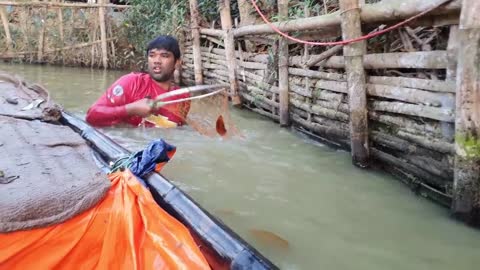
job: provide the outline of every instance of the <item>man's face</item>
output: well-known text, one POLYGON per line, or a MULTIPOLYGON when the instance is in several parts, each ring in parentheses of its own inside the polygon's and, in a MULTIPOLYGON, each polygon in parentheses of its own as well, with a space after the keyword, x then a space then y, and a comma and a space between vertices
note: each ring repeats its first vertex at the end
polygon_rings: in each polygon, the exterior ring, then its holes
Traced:
POLYGON ((176 61, 173 53, 164 49, 151 49, 148 54, 148 72, 153 79, 159 82, 166 82, 172 79, 175 68, 176 61))

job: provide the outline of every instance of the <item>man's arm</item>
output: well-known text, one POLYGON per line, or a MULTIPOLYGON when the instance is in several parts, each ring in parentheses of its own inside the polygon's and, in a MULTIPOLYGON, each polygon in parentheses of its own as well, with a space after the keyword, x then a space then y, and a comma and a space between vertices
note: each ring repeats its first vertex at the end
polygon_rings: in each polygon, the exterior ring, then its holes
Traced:
POLYGON ((86 119, 89 124, 96 126, 110 126, 118 124, 124 121, 132 112, 127 109, 127 104, 136 101, 131 99, 134 95, 131 93, 135 91, 135 77, 131 75, 126 75, 121 78, 111 85, 103 95, 88 109, 86 119))

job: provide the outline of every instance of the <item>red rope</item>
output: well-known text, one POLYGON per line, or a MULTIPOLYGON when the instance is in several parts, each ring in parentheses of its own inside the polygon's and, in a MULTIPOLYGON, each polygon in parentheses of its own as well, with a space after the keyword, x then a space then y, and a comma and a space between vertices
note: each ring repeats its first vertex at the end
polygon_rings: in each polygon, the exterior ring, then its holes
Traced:
POLYGON ((368 39, 385 33, 404 25, 417 18, 452 0, 447 0, 443 1, 437 5, 419 13, 419 14, 413 16, 403 21, 396 24, 385 29, 381 30, 356 38, 347 40, 332 42, 317 42, 302 40, 291 36, 283 32, 277 27, 269 21, 261 11, 254 0, 251 0, 252 5, 253 5, 257 12, 262 18, 265 22, 267 24, 276 32, 286 38, 299 43, 310 45, 319 45, 323 46, 336 45, 344 45, 368 39))

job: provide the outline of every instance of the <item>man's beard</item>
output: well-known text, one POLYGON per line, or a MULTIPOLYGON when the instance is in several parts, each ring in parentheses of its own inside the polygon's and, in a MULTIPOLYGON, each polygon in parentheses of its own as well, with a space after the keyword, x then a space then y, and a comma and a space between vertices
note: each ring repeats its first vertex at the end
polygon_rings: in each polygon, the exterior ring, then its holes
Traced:
POLYGON ((162 74, 164 73, 158 74, 156 74, 151 71, 149 71, 149 76, 150 74, 151 78, 158 82, 165 82, 170 81, 173 74, 174 73, 166 74, 162 74))

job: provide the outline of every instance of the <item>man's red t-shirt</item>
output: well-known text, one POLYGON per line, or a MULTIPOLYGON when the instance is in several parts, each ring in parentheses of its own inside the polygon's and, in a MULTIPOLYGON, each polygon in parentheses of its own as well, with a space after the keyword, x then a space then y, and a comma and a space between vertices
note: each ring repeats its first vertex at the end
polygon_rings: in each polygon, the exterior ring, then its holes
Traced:
MULTIPOLYGON (((121 123, 128 123, 137 127, 142 122, 142 118, 138 116, 128 116, 125 105, 147 97, 152 99, 171 90, 179 89, 176 86, 169 90, 163 89, 155 83, 149 74, 141 73, 131 73, 123 76, 107 89, 107 91, 87 110, 86 121, 90 124, 96 126, 109 126, 121 123)), ((171 121, 180 125, 184 123, 186 115, 189 109, 189 102, 183 102, 164 106, 153 112, 157 115, 162 115, 166 117, 171 121)), ((188 98, 189 94, 185 94, 167 98, 162 101, 174 100, 184 98, 188 98)))

